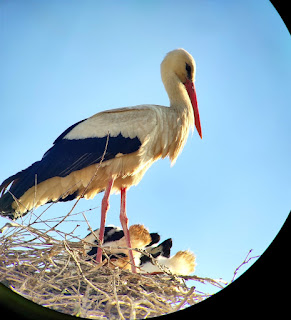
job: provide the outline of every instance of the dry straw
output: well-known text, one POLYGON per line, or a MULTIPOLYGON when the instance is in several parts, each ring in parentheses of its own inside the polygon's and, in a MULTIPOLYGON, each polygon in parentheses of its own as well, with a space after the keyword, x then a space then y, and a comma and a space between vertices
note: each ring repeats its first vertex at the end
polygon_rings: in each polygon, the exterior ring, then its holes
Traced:
MULTIPOLYGON (((47 231, 37 229, 32 226, 41 217, 37 217, 33 223, 26 224, 8 224, 2 229, 0 265, 0 282, 4 284, 19 294, 43 306, 68 314, 86 318, 99 319, 141 319, 153 317, 177 311, 197 303, 210 296, 201 292, 196 292, 194 286, 187 287, 187 280, 193 280, 204 283, 209 283, 220 288, 226 284, 222 281, 194 276, 177 276, 160 266, 161 274, 133 274, 129 271, 120 269, 114 266, 110 268, 106 259, 102 265, 98 265, 88 260, 83 248, 84 242, 79 238, 74 236, 74 232, 66 233, 56 229, 60 224, 50 227, 48 221, 41 221, 48 227, 47 231)), ((158 263, 152 258, 153 263, 158 263)))

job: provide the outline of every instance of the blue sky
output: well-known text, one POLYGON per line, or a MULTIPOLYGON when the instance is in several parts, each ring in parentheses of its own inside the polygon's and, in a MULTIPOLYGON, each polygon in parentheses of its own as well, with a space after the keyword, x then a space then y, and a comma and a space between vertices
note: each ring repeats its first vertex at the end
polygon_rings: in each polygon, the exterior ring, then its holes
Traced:
MULTIPOLYGON (((158 161, 148 171, 138 186, 128 191, 127 211, 130 224, 142 223, 153 232, 159 232, 163 238, 173 237, 173 253, 188 248, 197 255, 196 275, 231 280, 234 270, 244 259, 251 248, 255 256, 262 254, 280 230, 290 210, 291 178, 290 168, 291 78, 291 47, 290 36, 279 15, 268 1, 196 1, 74 1, 5 1, 0 2, 0 98, 1 156, 0 181, 38 161, 57 137, 69 126, 102 110, 147 103, 168 105, 168 99, 160 78, 160 63, 168 51, 181 47, 192 53, 197 65, 196 86, 203 136, 202 141, 195 131, 172 169, 169 160, 158 161)), ((99 207, 85 214, 93 228, 98 228, 100 217, 100 205, 103 193, 92 200, 79 202, 75 212, 99 207)), ((112 195, 110 209, 107 220, 108 224, 119 225, 119 195, 112 195)), ((52 205, 43 218, 65 215, 74 203, 52 205)), ((87 234, 87 224, 79 220, 75 234, 82 237, 87 234)), ((63 230, 74 230, 76 222, 63 223, 63 230)), ((0 225, 6 223, 5 218, 0 218, 0 225)), ((39 208, 36 213, 41 213, 44 208, 39 208)))

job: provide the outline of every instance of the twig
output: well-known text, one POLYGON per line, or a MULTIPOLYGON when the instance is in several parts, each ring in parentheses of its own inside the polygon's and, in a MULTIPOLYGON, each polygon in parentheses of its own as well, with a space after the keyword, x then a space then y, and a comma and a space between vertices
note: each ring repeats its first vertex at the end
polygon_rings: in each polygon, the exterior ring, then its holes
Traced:
POLYGON ((117 274, 113 273, 113 292, 116 303, 116 306, 118 314, 120 318, 120 319, 125 320, 124 316, 122 314, 120 307, 120 305, 116 290, 116 275, 117 274))
POLYGON ((181 302, 176 308, 175 311, 176 311, 180 310, 187 301, 190 296, 192 295, 195 290, 195 287, 191 287, 189 291, 186 295, 185 297, 181 302))
POLYGON ((239 270, 243 265, 248 263, 250 260, 255 259, 260 257, 260 255, 254 256, 249 258, 250 253, 254 250, 252 249, 250 249, 246 257, 242 263, 235 269, 233 277, 231 281, 229 282, 232 283, 234 281, 237 274, 239 270))
POLYGON ((194 275, 190 276, 179 276, 185 280, 194 280, 203 283, 207 282, 214 286, 218 287, 218 288, 222 289, 225 287, 221 284, 222 282, 225 286, 227 283, 227 282, 221 279, 214 279, 206 277, 200 277, 194 275))
POLYGON ((76 257, 74 252, 69 248, 66 242, 67 241, 64 241, 64 245, 67 252, 71 255, 75 262, 82 277, 87 284, 91 287, 98 292, 102 294, 109 300, 111 300, 110 299, 109 295, 105 292, 96 287, 95 285, 88 280, 84 274, 80 265, 76 257))

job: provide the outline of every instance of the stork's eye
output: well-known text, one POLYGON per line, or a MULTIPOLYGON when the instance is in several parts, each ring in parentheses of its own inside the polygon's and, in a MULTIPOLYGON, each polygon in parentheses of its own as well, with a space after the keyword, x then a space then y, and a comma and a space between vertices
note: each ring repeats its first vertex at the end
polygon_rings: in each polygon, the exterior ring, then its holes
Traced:
POLYGON ((186 63, 186 67, 187 75, 188 79, 192 79, 192 70, 190 65, 186 63))

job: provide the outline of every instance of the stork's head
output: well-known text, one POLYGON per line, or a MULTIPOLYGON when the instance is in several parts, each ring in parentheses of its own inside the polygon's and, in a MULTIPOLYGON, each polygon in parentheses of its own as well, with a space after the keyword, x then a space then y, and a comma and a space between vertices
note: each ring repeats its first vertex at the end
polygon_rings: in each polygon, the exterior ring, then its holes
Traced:
POLYGON ((202 133, 199 113, 197 100, 195 87, 194 85, 196 69, 196 64, 193 58, 186 50, 182 49, 176 49, 168 53, 164 59, 161 65, 161 73, 162 79, 171 100, 171 94, 175 95, 176 93, 173 85, 166 85, 170 82, 174 83, 179 82, 183 84, 187 92, 193 108, 196 129, 202 139, 202 133))

